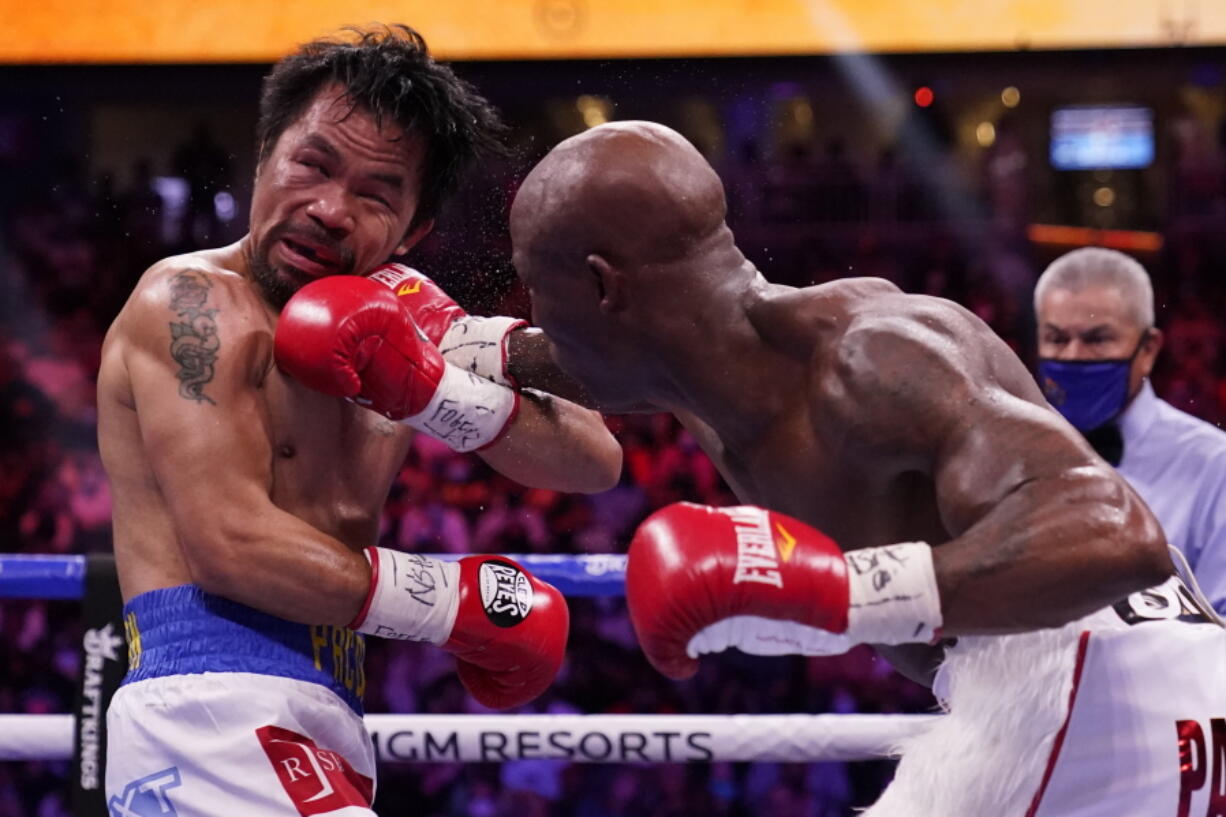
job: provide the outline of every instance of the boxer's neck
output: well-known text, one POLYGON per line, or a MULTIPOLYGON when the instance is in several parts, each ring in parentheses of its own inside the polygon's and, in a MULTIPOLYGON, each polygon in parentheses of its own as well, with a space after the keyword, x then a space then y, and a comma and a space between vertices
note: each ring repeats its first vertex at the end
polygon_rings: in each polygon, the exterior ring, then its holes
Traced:
POLYGON ((728 446, 752 445, 788 405, 802 374, 797 360, 786 355, 763 338, 750 315, 760 304, 782 290, 756 274, 749 286, 740 285, 737 292, 718 292, 699 310, 686 316, 686 320, 678 323, 673 337, 660 344, 659 366, 662 372, 659 403, 693 414, 716 431, 728 446))

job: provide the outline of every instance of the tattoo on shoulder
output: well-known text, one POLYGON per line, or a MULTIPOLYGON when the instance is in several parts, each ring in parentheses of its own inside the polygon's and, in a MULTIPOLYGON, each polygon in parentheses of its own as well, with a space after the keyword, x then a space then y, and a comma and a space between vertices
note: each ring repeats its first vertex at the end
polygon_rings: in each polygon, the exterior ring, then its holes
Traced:
POLYGON ((169 323, 171 336, 170 354, 180 367, 176 375, 180 382, 179 396, 198 403, 205 402, 215 405, 215 401, 203 392, 203 388, 213 380, 220 342, 215 316, 219 310, 207 307, 208 297, 212 284, 205 275, 187 271, 178 273, 171 281, 170 307, 182 320, 169 323))

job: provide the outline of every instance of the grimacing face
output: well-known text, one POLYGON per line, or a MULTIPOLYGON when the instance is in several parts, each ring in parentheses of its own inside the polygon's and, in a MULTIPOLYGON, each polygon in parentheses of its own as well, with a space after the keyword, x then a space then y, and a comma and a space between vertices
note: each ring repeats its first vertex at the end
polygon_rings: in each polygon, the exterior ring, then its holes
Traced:
POLYGON ((404 253, 427 234, 431 226, 427 223, 407 233, 420 199, 420 179, 425 150, 422 140, 385 121, 381 130, 369 112, 352 106, 338 85, 324 86, 296 121, 285 130, 258 168, 251 206, 249 243, 252 272, 269 300, 279 306, 300 287, 317 278, 337 274, 364 274, 394 254, 404 253))

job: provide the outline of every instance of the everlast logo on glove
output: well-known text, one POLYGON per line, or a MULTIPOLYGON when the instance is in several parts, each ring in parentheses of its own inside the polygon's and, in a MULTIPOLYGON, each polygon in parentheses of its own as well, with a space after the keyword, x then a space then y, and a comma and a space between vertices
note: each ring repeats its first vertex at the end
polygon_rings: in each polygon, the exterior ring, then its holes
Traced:
POLYGON ((514 626, 525 620, 531 610, 533 601, 533 591, 527 576, 515 566, 506 562, 490 560, 481 564, 479 570, 479 585, 482 604, 488 619, 497 626, 505 628, 514 626))
POLYGON ((756 582, 769 584, 782 588, 783 584, 779 566, 779 554, 771 530, 768 513, 761 508, 745 506, 721 510, 733 521, 737 548, 736 568, 733 583, 756 582))

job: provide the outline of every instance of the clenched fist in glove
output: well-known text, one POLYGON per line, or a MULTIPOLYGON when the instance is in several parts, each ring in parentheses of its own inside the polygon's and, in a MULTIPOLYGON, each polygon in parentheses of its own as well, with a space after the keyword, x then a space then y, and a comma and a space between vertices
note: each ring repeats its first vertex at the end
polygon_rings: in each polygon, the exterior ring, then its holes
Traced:
POLYGON ((374 270, 368 277, 383 284, 393 291, 405 306, 414 320, 447 361, 465 370, 510 387, 516 386, 508 371, 508 339, 512 331, 528 325, 524 320, 500 316, 471 316, 425 274, 404 264, 388 263, 374 270))
POLYGON ((656 512, 639 527, 630 546, 625 589, 632 622, 646 656, 660 672, 681 680, 696 673, 698 655, 734 647, 756 654, 837 654, 858 643, 891 644, 932 641, 943 622, 929 545, 922 543, 904 543, 844 553, 829 537, 791 517, 753 506, 717 508, 679 502, 656 512))
POLYGON ((357 631, 384 638, 430 642, 457 656, 460 681, 479 702, 491 708, 506 708, 526 704, 547 689, 561 665, 568 635, 569 617, 566 601, 557 590, 508 558, 493 556, 472 556, 453 562, 372 546, 365 551, 371 566, 371 584, 364 606, 349 626, 357 631))
POLYGON ((350 399, 443 441, 457 451, 471 451, 491 445, 507 430, 518 409, 519 392, 449 364, 417 326, 405 306, 392 290, 372 280, 351 276, 330 276, 309 283, 293 295, 282 310, 275 336, 275 357, 279 367, 304 385, 325 393, 350 399))

